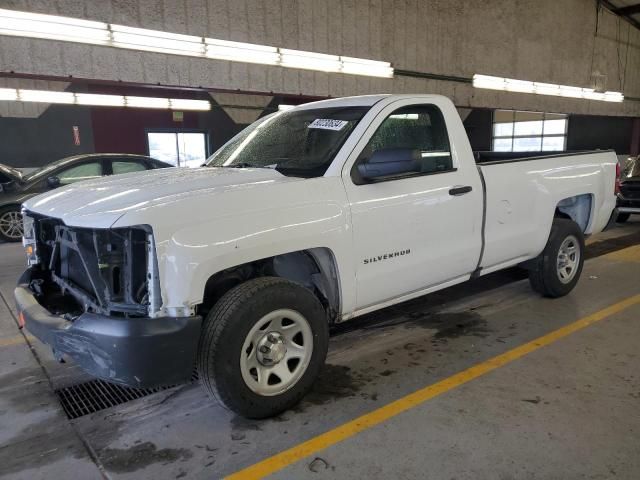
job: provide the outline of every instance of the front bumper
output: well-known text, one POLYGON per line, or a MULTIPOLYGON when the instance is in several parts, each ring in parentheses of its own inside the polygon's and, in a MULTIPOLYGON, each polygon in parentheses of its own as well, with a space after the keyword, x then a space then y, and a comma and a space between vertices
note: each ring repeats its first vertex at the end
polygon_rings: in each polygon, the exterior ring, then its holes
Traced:
POLYGON ((53 315, 40 305, 29 286, 32 271, 27 270, 21 277, 14 292, 17 307, 30 333, 52 348, 57 359, 65 354, 90 375, 112 382, 132 387, 147 388, 176 384, 189 380, 193 371, 202 322, 202 317, 124 318, 88 313, 84 313, 71 322, 57 315, 53 315))

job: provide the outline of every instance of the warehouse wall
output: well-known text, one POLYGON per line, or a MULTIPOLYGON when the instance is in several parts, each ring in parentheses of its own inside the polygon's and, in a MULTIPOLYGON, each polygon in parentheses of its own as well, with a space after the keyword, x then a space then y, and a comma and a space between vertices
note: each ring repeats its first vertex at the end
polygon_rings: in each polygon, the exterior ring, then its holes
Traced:
MULTIPOLYGON (((604 75, 607 90, 623 90, 628 97, 640 98, 640 32, 604 9, 596 16, 596 0, 394 0, 80 0, 0 0, 1 7, 86 18, 162 30, 390 61, 399 69, 468 77, 477 73, 580 86, 591 86, 594 71, 604 75)), ((430 92, 448 95, 460 106, 507 108, 590 114, 640 116, 640 101, 615 104, 521 94, 475 90, 468 84, 397 76, 393 79, 376 79, 163 55, 40 40, 0 37, 0 72, 94 78, 133 82, 325 96, 336 96, 382 92, 430 92)))
POLYGON ((0 163, 18 167, 37 167, 65 157, 77 154, 94 152, 93 132, 89 107, 83 107, 63 105, 52 105, 39 117, 12 117, 8 118, 0 117, 0 163), (73 132, 74 125, 78 127, 80 135, 80 145, 75 144, 73 132))

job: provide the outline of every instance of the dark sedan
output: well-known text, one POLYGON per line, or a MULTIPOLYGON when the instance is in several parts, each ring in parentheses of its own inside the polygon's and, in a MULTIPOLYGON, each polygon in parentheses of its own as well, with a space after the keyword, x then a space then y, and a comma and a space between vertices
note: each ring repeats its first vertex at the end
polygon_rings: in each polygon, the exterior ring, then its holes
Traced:
POLYGON ((20 241, 22 234, 21 204, 28 199, 48 190, 80 181, 97 178, 102 176, 120 174, 152 169, 173 167, 173 165, 145 156, 128 154, 85 154, 65 158, 49 164, 28 174, 22 174, 19 170, 0 164, 0 240, 9 241, 20 241))
POLYGON ((627 161, 623 170, 620 181, 620 189, 617 201, 618 214, 617 221, 621 223, 627 221, 631 214, 640 214, 640 157, 630 157, 627 161))

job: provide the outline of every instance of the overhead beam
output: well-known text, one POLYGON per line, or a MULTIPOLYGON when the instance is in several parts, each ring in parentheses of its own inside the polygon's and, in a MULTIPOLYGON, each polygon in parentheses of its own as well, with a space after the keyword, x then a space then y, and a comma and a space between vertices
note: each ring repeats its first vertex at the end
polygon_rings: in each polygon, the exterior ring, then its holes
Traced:
MULTIPOLYGON (((639 22, 630 16, 626 15, 619 14, 620 7, 617 7, 608 0, 598 0, 599 4, 608 10, 617 15, 621 18, 629 23, 636 28, 640 30, 640 22, 639 22)), ((634 8, 639 5, 633 5, 634 8)), ((629 8, 627 7, 621 7, 623 8, 629 8)))
POLYGON ((640 2, 639 4, 629 5, 629 6, 617 8, 617 9, 613 12, 619 15, 625 16, 632 15, 638 13, 640 13, 640 2))

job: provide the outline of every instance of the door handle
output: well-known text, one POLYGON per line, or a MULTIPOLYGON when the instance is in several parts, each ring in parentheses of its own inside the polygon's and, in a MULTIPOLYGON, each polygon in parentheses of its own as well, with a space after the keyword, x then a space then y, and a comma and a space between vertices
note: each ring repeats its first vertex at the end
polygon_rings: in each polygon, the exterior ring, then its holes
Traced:
POLYGON ((463 195, 472 191, 472 186, 454 186, 449 190, 449 194, 453 196, 459 196, 463 195))

